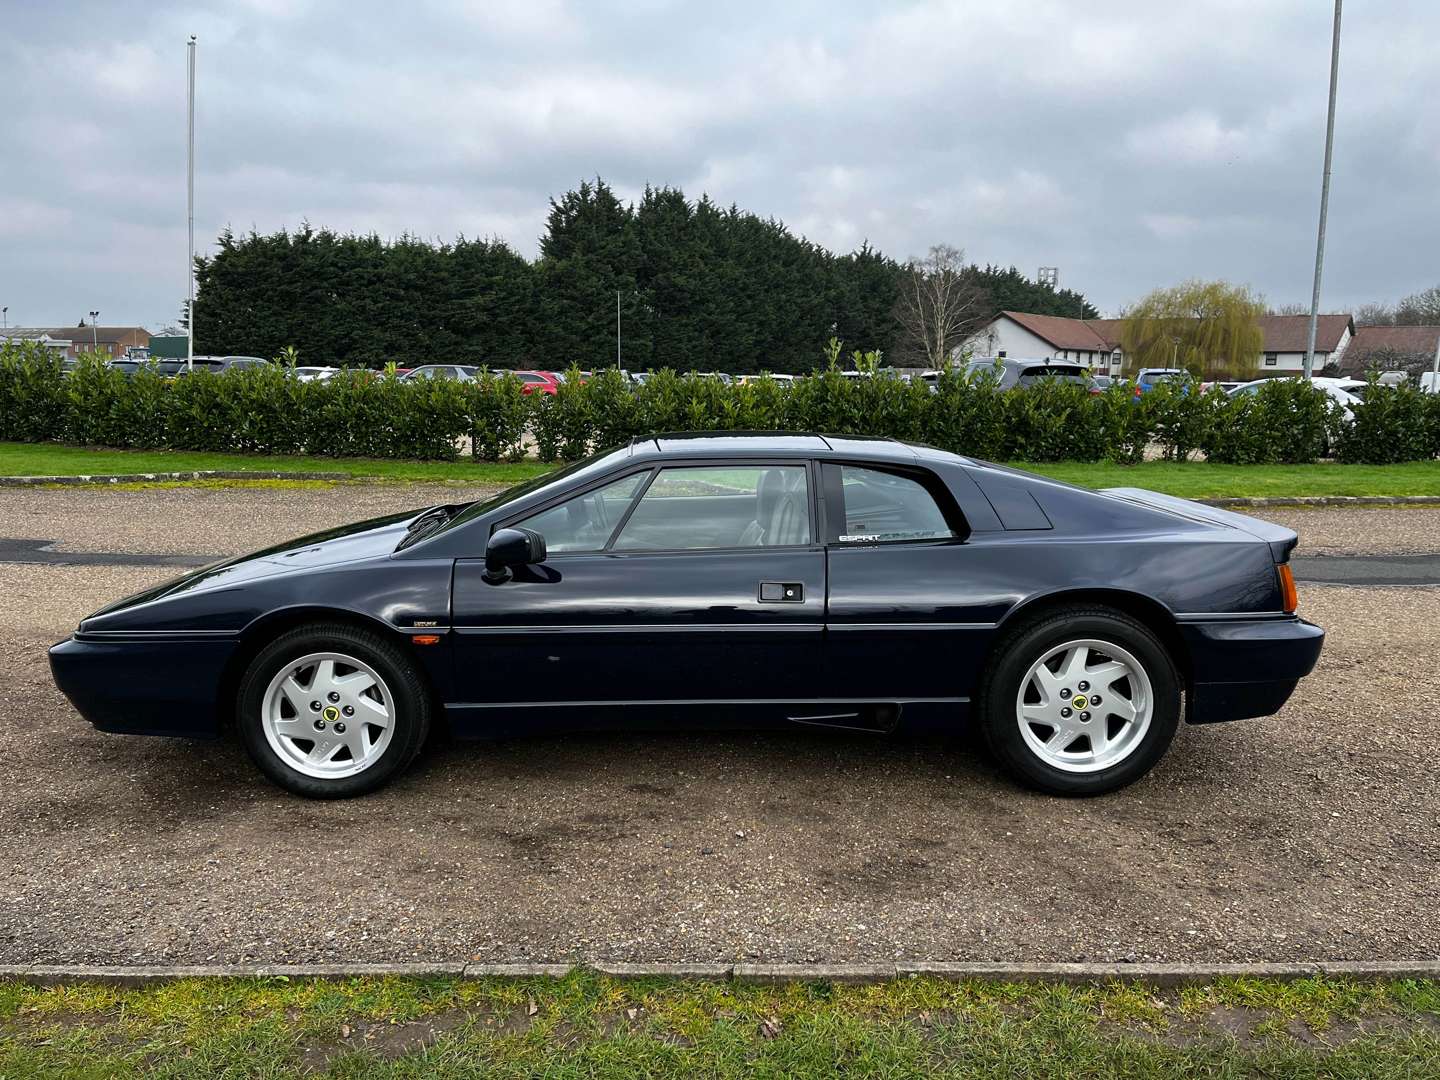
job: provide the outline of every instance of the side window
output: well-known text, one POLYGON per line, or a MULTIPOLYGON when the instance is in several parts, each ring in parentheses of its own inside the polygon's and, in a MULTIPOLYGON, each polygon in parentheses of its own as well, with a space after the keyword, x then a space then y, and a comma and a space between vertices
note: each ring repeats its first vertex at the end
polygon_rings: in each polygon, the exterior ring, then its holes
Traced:
POLYGON ((521 526, 538 532, 545 538, 548 552, 595 551, 603 549, 649 473, 640 472, 574 498, 517 523, 521 526))
MULTIPOLYGON (((837 530, 839 542, 866 542, 903 541, 950 538, 957 535, 934 497, 924 484, 911 476, 849 465, 825 465, 826 470, 838 470, 840 495, 843 502, 843 513, 837 530)), ((836 491, 832 482, 829 491, 836 491)))
POLYGON ((616 551, 681 550, 802 545, 812 543, 806 466, 675 467, 663 469, 645 492, 611 549, 616 551))

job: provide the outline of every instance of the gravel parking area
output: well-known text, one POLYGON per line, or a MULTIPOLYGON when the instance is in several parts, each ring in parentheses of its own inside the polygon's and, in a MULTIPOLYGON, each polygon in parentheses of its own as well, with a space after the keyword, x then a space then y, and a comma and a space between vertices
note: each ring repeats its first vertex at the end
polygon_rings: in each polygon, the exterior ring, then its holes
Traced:
MULTIPOLYGON (((0 678, 0 963, 296 962, 428 959, 718 961, 976 960, 1221 961, 1436 958, 1440 951, 1434 868, 1440 864, 1440 782, 1433 767, 1440 591, 1301 587, 1302 610, 1331 633, 1320 667, 1277 718, 1182 731, 1162 766, 1135 787, 1105 798, 1073 802, 1029 794, 1000 777, 968 738, 887 741, 812 733, 577 737, 434 746, 405 778, 377 796, 346 803, 304 803, 265 784, 237 746, 100 735, 78 718, 50 682, 43 650, 98 604, 169 575, 163 568, 0 566, 0 678)), ((457 498, 456 489, 348 486, 318 489, 0 492, 0 532, 81 543, 98 530, 108 550, 235 551, 373 512, 457 498)), ((1298 522, 1303 534, 1392 546, 1394 521, 1422 511, 1327 510, 1298 522)))
POLYGON ((191 486, 171 486, 0 489, 0 532, 7 536, 61 541, 60 548, 77 551, 237 554, 341 524, 442 503, 467 501, 494 493, 496 486, 429 484, 373 484, 312 482, 308 484, 222 484, 191 486))
POLYGON ((1259 516, 1297 531, 1301 539, 1299 553, 1305 555, 1392 554, 1421 554, 1440 553, 1440 507, 1426 504, 1406 507, 1341 508, 1325 507, 1273 507, 1253 512, 1253 516, 1259 516))

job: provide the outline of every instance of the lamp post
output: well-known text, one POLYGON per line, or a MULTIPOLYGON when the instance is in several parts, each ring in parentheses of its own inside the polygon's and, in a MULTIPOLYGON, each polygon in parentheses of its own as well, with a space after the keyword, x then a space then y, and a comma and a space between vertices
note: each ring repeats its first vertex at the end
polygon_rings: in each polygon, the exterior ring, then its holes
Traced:
POLYGON ((92 334, 92 351, 98 350, 98 336, 97 323, 99 311, 93 310, 88 313, 91 320, 92 334))
POLYGON ((1326 229, 1332 157, 1341 23, 1342 0, 1335 0, 1325 149, 1313 290, 1303 371, 1303 378, 1308 381, 1312 379, 1326 229))
POLYGON ((187 148, 187 212, 188 246, 187 271, 188 277, 187 336, 187 372, 193 372, 195 307, 194 302, 194 116, 196 53, 196 36, 192 34, 187 44, 188 62, 188 95, 187 99, 188 115, 187 148))
POLYGON ((0 308, 0 328, 8 329, 8 306, 0 308))

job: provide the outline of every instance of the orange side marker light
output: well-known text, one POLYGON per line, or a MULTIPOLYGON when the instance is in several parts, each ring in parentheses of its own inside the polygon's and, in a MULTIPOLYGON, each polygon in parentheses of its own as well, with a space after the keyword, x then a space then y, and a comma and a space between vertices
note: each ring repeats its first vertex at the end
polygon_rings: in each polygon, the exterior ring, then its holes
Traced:
POLYGON ((1288 562, 1278 565, 1278 573, 1282 596, 1282 606, 1286 614, 1294 614, 1298 605, 1297 591, 1291 568, 1288 562))
POLYGON ((435 645, 439 643, 441 639, 440 635, 428 634, 412 635, 412 643, 416 645, 435 645))

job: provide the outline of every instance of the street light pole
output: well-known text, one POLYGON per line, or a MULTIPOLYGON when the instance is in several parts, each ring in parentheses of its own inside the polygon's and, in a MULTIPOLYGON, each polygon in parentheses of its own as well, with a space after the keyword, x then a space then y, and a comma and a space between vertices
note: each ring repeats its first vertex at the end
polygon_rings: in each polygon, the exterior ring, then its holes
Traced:
POLYGON ((187 371, 193 372, 195 310, 194 261, 194 116, 196 53, 196 36, 192 34, 187 44, 188 62, 187 188, 188 257, 187 261, 188 281, 187 327, 187 371))
POLYGON ((92 332, 92 351, 98 350, 98 335, 97 324, 99 311, 92 311, 88 312, 91 320, 92 332))
POLYGON ((616 330, 617 334, 616 341, 617 350, 616 354, 617 358, 617 370, 621 368, 621 292, 617 289, 616 296, 616 330))
POLYGON ((1335 0, 1324 163, 1313 288, 1303 375, 1307 381, 1312 379, 1323 263, 1331 171, 1336 101, 1342 6, 1343 0, 1335 0))

